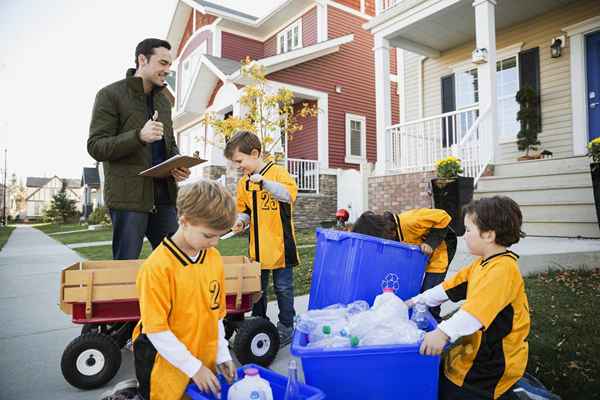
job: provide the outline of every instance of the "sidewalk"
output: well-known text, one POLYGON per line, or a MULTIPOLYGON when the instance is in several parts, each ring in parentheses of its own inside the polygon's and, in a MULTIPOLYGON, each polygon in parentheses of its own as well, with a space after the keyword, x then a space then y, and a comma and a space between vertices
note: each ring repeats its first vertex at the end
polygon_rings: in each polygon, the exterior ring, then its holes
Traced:
MULTIPOLYGON (((62 352, 69 342, 79 335, 80 327, 71 323, 69 316, 62 313, 57 306, 60 269, 82 259, 77 253, 36 229, 29 227, 20 226, 14 231, 0 254, 0 359, 0 399, 23 400, 56 399, 65 400, 96 400, 102 392, 119 381, 134 377, 132 352, 123 351, 123 362, 117 375, 106 387, 92 391, 82 391, 71 386, 64 380, 60 367, 62 352)), ((271 369, 285 374, 290 355, 288 346, 281 350, 271 369)), ((308 295, 295 298, 296 311, 301 313, 307 309, 308 295)), ((273 321, 277 320, 277 303, 269 303, 269 314, 273 321)))

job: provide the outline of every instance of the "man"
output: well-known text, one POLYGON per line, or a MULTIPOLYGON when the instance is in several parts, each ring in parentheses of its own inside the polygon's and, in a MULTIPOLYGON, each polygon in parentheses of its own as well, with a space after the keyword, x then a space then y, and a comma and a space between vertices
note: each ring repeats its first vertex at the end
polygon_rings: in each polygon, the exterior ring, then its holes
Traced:
POLYGON ((166 85, 165 81, 172 63, 171 46, 167 41, 152 38, 144 40, 137 45, 135 52, 135 68, 127 71, 126 78, 103 88, 97 93, 93 110, 87 147, 89 153, 95 160, 104 162, 105 182, 105 201, 110 211, 113 227, 113 259, 139 259, 144 237, 148 238, 153 248, 157 247, 165 236, 177 230, 177 218, 175 206, 177 187, 175 183, 189 178, 189 169, 182 168, 171 170, 171 177, 161 179, 139 176, 139 172, 158 164, 179 153, 173 134, 170 102, 163 92, 166 85))

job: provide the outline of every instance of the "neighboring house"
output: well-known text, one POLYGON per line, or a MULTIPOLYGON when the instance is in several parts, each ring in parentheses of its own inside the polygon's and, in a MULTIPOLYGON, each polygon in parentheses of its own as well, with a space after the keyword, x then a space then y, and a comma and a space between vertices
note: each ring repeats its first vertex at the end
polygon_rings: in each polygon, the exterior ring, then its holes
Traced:
POLYGON ((56 176, 50 178, 36 177, 27 177, 26 182, 26 218, 30 220, 42 218, 44 210, 50 206, 52 198, 62 190, 65 190, 68 198, 76 201, 76 209, 81 209, 82 205, 81 194, 82 196, 81 179, 62 179, 56 176))
MULTIPOLYGON (((303 127, 286 146, 288 171, 297 178, 301 196, 296 207, 299 225, 314 225, 324 220, 333 220, 337 206, 349 208, 353 219, 363 210, 366 192, 360 191, 360 166, 376 160, 375 78, 373 72, 373 38, 361 26, 374 16, 374 0, 342 0, 338 1, 306 0, 286 1, 260 18, 202 0, 179 0, 169 30, 168 39, 175 49, 177 57, 174 63, 176 74, 176 103, 173 122, 180 150, 184 155, 199 151, 199 156, 208 160, 203 166, 192 169, 193 174, 217 178, 225 174, 226 166, 221 149, 210 144, 215 142, 212 130, 199 122, 205 112, 213 112, 221 118, 244 114, 238 100, 246 82, 240 71, 240 61, 248 56, 265 66, 270 91, 285 87, 293 91, 296 101, 314 103, 319 109, 318 116, 302 121, 303 127)), ((395 71, 388 81, 390 102, 398 105, 395 71)), ((389 56, 395 66, 396 53, 389 56)), ((398 111, 393 117, 398 121, 398 111)))
POLYGON ((81 180, 82 194, 82 216, 85 220, 97 206, 103 206, 103 195, 100 189, 101 187, 100 176, 98 166, 99 162, 95 167, 84 167, 81 180))
POLYGON ((532 1, 450 0, 376 0, 377 16, 362 26, 374 35, 377 108, 377 161, 375 176, 370 178, 369 206, 377 210, 431 205, 427 187, 436 160, 452 154, 462 159, 466 175, 474 177, 477 183, 476 197, 504 194, 513 198, 522 206, 525 233, 543 236, 600 237, 600 231, 595 220, 594 203, 585 144, 600 134, 600 3, 596 0, 536 0, 532 1), (516 116, 519 106, 515 99, 516 91, 528 84, 539 94, 541 119, 540 147, 553 153, 553 159, 518 162, 516 136, 520 128, 516 116), (390 70, 388 54, 390 46, 398 48, 400 107, 400 125, 393 122, 394 105, 389 102, 390 70), (386 198, 376 188, 387 186, 386 198))

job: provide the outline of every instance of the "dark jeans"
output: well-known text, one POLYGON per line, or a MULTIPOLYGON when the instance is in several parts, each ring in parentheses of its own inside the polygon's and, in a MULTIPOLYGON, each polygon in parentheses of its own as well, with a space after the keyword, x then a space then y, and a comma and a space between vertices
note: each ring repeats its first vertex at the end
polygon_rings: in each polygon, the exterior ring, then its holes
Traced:
MULTIPOLYGON (((294 306, 293 285, 293 266, 287 266, 284 268, 272 270, 273 280, 273 284, 279 309, 279 313, 278 318, 281 323, 287 327, 292 327, 295 314, 294 306)), ((261 270, 261 279, 262 297, 253 305, 252 315, 266 318, 269 278, 271 270, 261 270)))
MULTIPOLYGON (((439 400, 492 400, 492 397, 481 394, 479 392, 463 387, 456 386, 454 383, 447 379, 443 371, 440 371, 439 388, 439 400)), ((518 397, 513 392, 512 388, 511 388, 496 400, 518 400, 518 397)))
POLYGON ((113 259, 117 260, 134 259, 139 258, 145 236, 150 242, 153 249, 159 245, 164 237, 175 232, 178 227, 176 208, 172 206, 156 206, 156 212, 150 213, 111 209, 110 213, 113 226, 113 259))
MULTIPOLYGON (((446 272, 442 273, 425 273, 425 274, 421 290, 421 294, 422 293, 427 290, 436 286, 443 282, 446 276, 446 272)), ((440 314, 441 306, 429 308, 430 313, 432 314, 435 319, 439 322, 441 321, 440 314)))

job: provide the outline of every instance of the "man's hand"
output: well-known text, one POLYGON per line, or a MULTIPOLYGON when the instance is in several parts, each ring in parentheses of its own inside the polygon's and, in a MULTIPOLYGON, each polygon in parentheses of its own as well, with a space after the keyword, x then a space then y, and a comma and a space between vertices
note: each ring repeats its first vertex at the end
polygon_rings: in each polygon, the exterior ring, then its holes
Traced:
POLYGON ((254 174, 250 176, 250 180, 254 183, 260 183, 263 179, 262 175, 257 173, 254 174))
POLYGON ((185 180, 189 178, 190 174, 190 172, 189 168, 185 167, 182 167, 171 170, 171 174, 177 183, 185 180))
POLYGON ((164 134, 163 125, 161 122, 156 121, 158 114, 155 110, 153 117, 146 122, 139 135, 141 140, 146 143, 152 143, 162 139, 164 134))
POLYGON ((433 250, 431 246, 430 246, 426 243, 422 243, 420 246, 421 251, 426 255, 430 257, 433 252, 433 250))
POLYGON ((229 360, 218 365, 217 367, 226 379, 229 384, 232 384, 234 380, 236 371, 233 362, 229 360))
POLYGON ((238 233, 244 229, 244 222, 240 220, 238 220, 231 229, 234 232, 238 233))
POLYGON ((424 355, 428 355, 432 356, 441 354, 445 346, 449 342, 449 337, 442 331, 438 328, 431 332, 426 333, 420 347, 420 354, 424 355))
POLYGON ((196 373, 192 378, 192 379, 201 390, 206 393, 212 393, 215 397, 219 398, 221 389, 220 385, 217 378, 211 370, 202 365, 202 366, 196 373))

